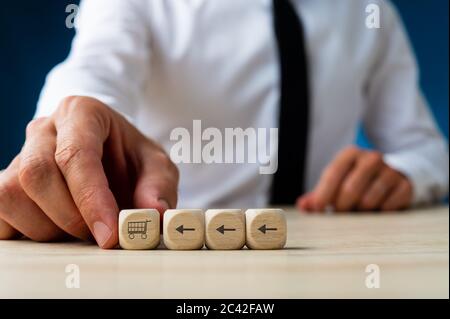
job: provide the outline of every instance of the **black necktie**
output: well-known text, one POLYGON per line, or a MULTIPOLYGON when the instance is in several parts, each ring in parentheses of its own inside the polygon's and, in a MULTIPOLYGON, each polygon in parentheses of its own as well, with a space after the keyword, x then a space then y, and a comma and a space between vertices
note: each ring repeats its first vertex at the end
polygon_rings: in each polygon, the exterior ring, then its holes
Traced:
POLYGON ((309 101, 308 90, 307 64, 305 51, 303 26, 290 0, 273 0, 273 14, 274 28, 277 41, 280 64, 281 93, 280 100, 279 123, 278 164, 278 169, 273 178, 271 193, 271 204, 293 204, 298 196, 304 192, 305 160, 307 149, 308 127, 309 118, 308 105, 309 101))

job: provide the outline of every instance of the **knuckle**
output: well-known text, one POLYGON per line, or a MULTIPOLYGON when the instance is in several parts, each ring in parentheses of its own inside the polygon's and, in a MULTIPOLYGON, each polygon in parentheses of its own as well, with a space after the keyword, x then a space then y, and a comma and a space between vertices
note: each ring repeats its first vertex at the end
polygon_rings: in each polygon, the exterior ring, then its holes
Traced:
POLYGON ((69 145, 70 146, 65 146, 55 152, 55 161, 58 166, 61 170, 66 171, 68 167, 70 167, 72 162, 74 161, 78 158, 82 151, 82 148, 81 148, 77 146, 69 145))
POLYGON ((353 161, 358 158, 363 151, 353 144, 342 149, 335 157, 333 162, 331 163, 339 163, 343 164, 347 163, 347 165, 350 161, 354 162, 353 161))
POLYGON ((90 115, 96 116, 98 113, 107 109, 107 106, 101 102, 93 98, 85 96, 69 96, 64 98, 58 107, 55 113, 55 117, 65 118, 69 114, 75 111, 80 112, 81 111, 90 115))
POLYGON ((380 168, 380 167, 383 163, 382 157, 379 153, 375 152, 368 152, 361 160, 361 165, 364 170, 374 170, 380 168))
POLYGON ((400 183, 401 188, 406 191, 410 191, 412 190, 412 186, 408 179, 404 178, 403 178, 400 183))
POLYGON ((53 159, 37 155, 30 155, 32 156, 22 157, 18 175, 20 183, 24 186, 33 188, 42 185, 46 178, 53 169, 53 159))
POLYGON ((70 114, 74 109, 80 102, 80 97, 78 96, 68 96, 63 99, 60 103, 56 110, 53 114, 52 117, 57 120, 61 120, 66 118, 68 114, 70 114))
POLYGON ((332 166, 330 166, 326 168, 322 176, 322 179, 324 183, 329 184, 336 184, 338 181, 338 174, 336 173, 336 169, 332 166))
POLYGON ((403 196, 405 204, 405 206, 409 206, 412 201, 413 197, 413 192, 414 192, 412 184, 407 180, 405 178, 401 183, 401 187, 403 192, 403 196))
POLYGON ((343 185, 339 194, 338 201, 337 199, 336 207, 338 211, 345 211, 350 209, 354 203, 355 196, 354 195, 353 189, 351 186, 343 185))
POLYGON ((343 151, 343 153, 348 154, 355 154, 360 152, 361 151, 360 148, 355 145, 352 145, 345 147, 343 151))
POLYGON ((396 179, 400 178, 401 174, 396 171, 388 166, 387 166, 383 169, 383 173, 385 177, 385 178, 389 180, 396 179))
POLYGON ((341 194, 347 198, 352 198, 357 189, 352 181, 346 181, 342 186, 341 190, 341 194))
POLYGON ((28 136, 32 134, 37 128, 41 127, 44 122, 46 122, 46 118, 42 117, 40 118, 34 119, 27 124, 26 129, 26 135, 28 136))
POLYGON ((75 96, 68 96, 63 99, 59 106, 59 108, 66 108, 71 106, 72 105, 77 104, 78 101, 83 98, 80 96, 73 95, 75 96))
POLYGON ((57 109, 57 113, 62 114, 67 114, 65 113, 71 110, 83 101, 83 97, 79 96, 67 96, 62 100, 57 109))
POLYGON ((93 134, 98 135, 98 131, 105 132, 109 132, 110 128, 110 118, 109 114, 112 110, 108 106, 93 98, 82 96, 69 96, 64 99, 54 114, 55 122, 57 123, 57 127, 69 126, 73 130, 78 130, 82 135, 86 134, 89 138, 89 134, 93 134))
POLYGON ((153 180, 149 185, 148 187, 149 193, 153 194, 157 197, 163 197, 167 195, 171 195, 172 194, 172 190, 176 189, 173 184, 171 180, 166 178, 158 178, 157 180, 153 180))
POLYGON ((373 182, 369 190, 368 198, 381 198, 386 195, 391 191, 392 186, 388 183, 382 179, 378 179, 373 182))
POLYGON ((156 160, 160 166, 162 168, 172 177, 176 180, 178 181, 179 177, 179 172, 178 168, 173 162, 168 155, 164 152, 158 152, 155 154, 156 160))
POLYGON ((169 156, 163 151, 157 151, 154 153, 154 157, 156 161, 160 164, 166 166, 164 167, 168 167, 170 160, 169 156))
POLYGON ((82 96, 78 96, 77 99, 77 104, 83 104, 83 105, 88 111, 92 111, 96 112, 97 111, 101 111, 107 109, 106 105, 94 98, 90 97, 82 96))
POLYGON ((83 105, 83 110, 86 117, 86 121, 87 121, 94 124, 92 125, 95 125, 103 127, 103 130, 107 130, 107 126, 108 126, 106 118, 105 120, 106 115, 109 110, 109 108, 101 102, 89 98, 86 100, 84 100, 83 105))
POLYGON ((99 191, 99 187, 91 186, 86 186, 82 188, 81 188, 76 197, 76 201, 78 205, 77 205, 80 209, 82 211, 88 208, 91 204, 95 198, 99 191))
POLYGON ((367 157, 369 162, 373 163, 374 165, 378 165, 383 163, 383 156, 380 152, 374 151, 367 153, 367 157))
POLYGON ((5 203, 10 203, 14 201, 14 198, 16 198, 18 193, 21 192, 21 187, 19 183, 17 183, 15 179, 3 179, 0 183, 0 204, 5 203))
POLYGON ((176 183, 178 184, 180 176, 180 173, 178 167, 172 162, 171 161, 170 170, 173 176, 176 183))

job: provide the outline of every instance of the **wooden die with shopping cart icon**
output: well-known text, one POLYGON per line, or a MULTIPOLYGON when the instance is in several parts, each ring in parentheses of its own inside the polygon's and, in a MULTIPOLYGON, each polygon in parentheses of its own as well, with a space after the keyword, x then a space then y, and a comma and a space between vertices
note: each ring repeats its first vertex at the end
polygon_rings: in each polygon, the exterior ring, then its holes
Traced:
POLYGON ((121 248, 135 250, 152 249, 158 246, 160 239, 160 213, 155 209, 130 209, 128 210, 122 210, 119 215, 119 244, 121 248))

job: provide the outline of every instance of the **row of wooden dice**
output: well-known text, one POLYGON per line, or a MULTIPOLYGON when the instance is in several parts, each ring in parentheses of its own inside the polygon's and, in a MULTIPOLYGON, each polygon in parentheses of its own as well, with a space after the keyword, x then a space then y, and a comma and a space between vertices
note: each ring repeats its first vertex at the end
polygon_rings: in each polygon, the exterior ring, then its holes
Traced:
MULTIPOLYGON (((282 209, 249 209, 245 211, 238 209, 210 209, 205 212, 198 209, 170 209, 165 212, 163 219, 163 240, 166 248, 176 250, 189 250, 200 249, 206 244, 206 248, 218 250, 238 250, 246 246, 251 249, 282 249, 286 242, 287 233, 286 220, 282 209)), ((119 244, 124 249, 155 249, 160 243, 160 215, 158 211, 153 209, 133 209, 131 210, 121 210, 119 217, 119 244)))

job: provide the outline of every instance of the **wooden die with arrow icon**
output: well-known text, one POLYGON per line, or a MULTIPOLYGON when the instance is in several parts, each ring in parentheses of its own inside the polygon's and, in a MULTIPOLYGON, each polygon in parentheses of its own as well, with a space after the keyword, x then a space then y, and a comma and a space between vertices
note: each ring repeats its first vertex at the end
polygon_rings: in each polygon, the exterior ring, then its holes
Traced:
POLYGON ((287 237, 287 228, 285 215, 283 209, 249 209, 245 212, 246 218, 246 244, 249 249, 281 249, 285 246, 287 237))
POLYGON ((205 231, 206 245, 209 249, 220 250, 240 250, 245 244, 246 239, 245 232, 245 215, 241 209, 210 209, 205 212, 206 233, 205 231))
POLYGON ((176 250, 193 250, 200 249, 204 246, 205 234, 205 223, 203 211, 199 209, 169 209, 164 213, 163 228, 163 238, 165 246, 169 249, 176 250))

